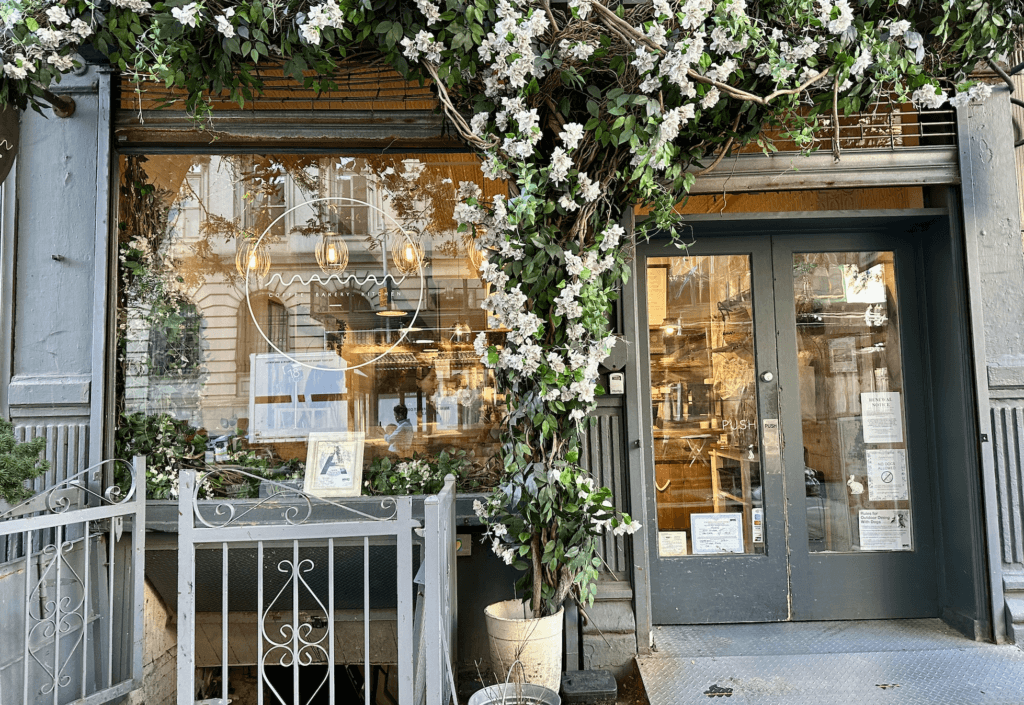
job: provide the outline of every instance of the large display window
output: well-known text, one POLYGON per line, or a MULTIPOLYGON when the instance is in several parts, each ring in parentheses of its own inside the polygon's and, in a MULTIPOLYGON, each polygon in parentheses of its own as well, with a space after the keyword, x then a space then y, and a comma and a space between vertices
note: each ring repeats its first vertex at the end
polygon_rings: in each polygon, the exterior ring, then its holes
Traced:
MULTIPOLYGON (((120 426, 186 438, 167 459, 242 464, 270 473, 280 468, 298 472, 308 456, 310 434, 356 447, 366 470, 383 460, 457 458, 467 473, 485 474, 498 447, 497 425, 504 403, 473 344, 478 335, 500 345, 503 336, 480 307, 487 290, 478 275, 481 258, 470 233, 459 232, 453 214, 461 189, 483 189, 484 198, 504 190, 503 183, 485 180, 474 157, 465 154, 337 155, 246 155, 155 155, 122 157, 119 208, 119 399, 123 405, 120 426)), ((136 442, 120 433, 119 442, 136 442)))

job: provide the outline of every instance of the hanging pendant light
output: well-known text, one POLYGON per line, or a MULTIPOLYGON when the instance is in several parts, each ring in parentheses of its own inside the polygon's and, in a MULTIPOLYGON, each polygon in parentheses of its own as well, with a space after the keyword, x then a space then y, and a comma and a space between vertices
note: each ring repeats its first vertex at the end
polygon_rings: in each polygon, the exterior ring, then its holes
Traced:
POLYGON ((236 269, 240 275, 244 277, 251 272, 256 278, 261 279, 267 275, 271 266, 271 259, 268 246, 264 242, 258 241, 251 233, 243 232, 239 234, 239 241, 235 259, 236 269))
POLYGON ((463 240, 464 246, 466 250, 468 263, 475 274, 479 275, 480 269, 485 259, 484 253, 476 246, 476 240, 484 234, 484 230, 482 226, 478 226, 476 230, 476 238, 469 234, 464 235, 463 240))
POLYGON ((411 275, 418 272, 423 261, 422 247, 413 239, 413 232, 407 231, 400 236, 393 239, 391 253, 394 266, 404 275, 411 275))
POLYGON ((315 255, 321 270, 326 273, 343 271, 347 266, 349 259, 349 251, 342 235, 334 231, 326 231, 322 236, 315 249, 315 255))

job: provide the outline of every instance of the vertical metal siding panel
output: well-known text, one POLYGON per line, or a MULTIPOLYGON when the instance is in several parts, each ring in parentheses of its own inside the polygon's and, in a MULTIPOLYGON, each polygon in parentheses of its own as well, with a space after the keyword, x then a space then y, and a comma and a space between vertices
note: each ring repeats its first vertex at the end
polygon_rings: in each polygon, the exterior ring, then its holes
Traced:
POLYGON ((993 448, 999 509, 999 523, 1002 542, 1002 556, 1005 563, 1024 563, 1024 407, 992 408, 993 448))
MULTIPOLYGON (((612 490, 614 507, 621 511, 625 509, 626 498, 625 494, 626 482, 623 458, 623 431, 621 413, 620 409, 606 409, 604 413, 596 413, 597 424, 587 429, 581 445, 581 464, 591 475, 598 485, 607 487, 612 490)), ((598 541, 598 552, 609 571, 618 572, 627 570, 625 558, 625 538, 615 536, 610 532, 606 532, 598 541)))
POLYGON ((999 512, 999 523, 1002 540, 1002 554, 1004 562, 1012 562, 1010 528, 1009 517, 1005 509, 1009 504, 1008 487, 1007 482, 1008 478, 1006 448, 1006 427, 1004 410, 993 408, 991 412, 992 419, 993 451, 999 512))
POLYGON ((1015 562, 1019 563, 1024 562, 1024 507, 1024 446, 1024 407, 1015 407, 1012 411, 1012 423, 1013 437, 1012 442, 1008 447, 1012 460, 1009 466, 1014 482, 1014 491, 1011 507, 1013 513, 1014 541, 1013 554, 1015 562))
POLYGON ((88 425, 83 423, 76 424, 26 425, 15 425, 15 439, 22 443, 40 437, 46 438, 44 457, 50 464, 50 468, 44 476, 34 481, 33 487, 36 492, 40 492, 85 469, 88 439, 88 425))
MULTIPOLYGON (((622 461, 623 456, 622 441, 624 436, 621 415, 617 414, 611 418, 611 425, 610 434, 608 438, 613 465, 615 469, 614 478, 616 505, 620 510, 624 510, 627 499, 626 486, 626 470, 625 465, 622 461)), ((616 538, 615 547, 616 570, 621 572, 627 570, 626 557, 626 545, 625 536, 616 538)))

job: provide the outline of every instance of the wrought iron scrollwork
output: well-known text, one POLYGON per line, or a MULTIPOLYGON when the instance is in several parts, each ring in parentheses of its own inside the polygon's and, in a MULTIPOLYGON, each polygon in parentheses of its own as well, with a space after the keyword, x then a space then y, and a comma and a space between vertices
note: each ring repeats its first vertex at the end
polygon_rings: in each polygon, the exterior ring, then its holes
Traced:
POLYGON ((209 528, 223 528, 234 524, 261 507, 268 506, 281 509, 281 518, 286 525, 295 526, 309 523, 316 507, 334 507, 361 518, 376 521, 389 521, 397 517, 397 502, 389 497, 382 499, 380 505, 383 515, 377 516, 364 512, 342 503, 311 495, 302 490, 252 474, 239 466, 219 465, 211 469, 195 468, 201 473, 192 491, 192 507, 197 523, 209 528), (270 484, 278 490, 277 494, 241 504, 228 498, 201 501, 200 496, 214 486, 215 480, 227 474, 270 484))
MULTIPOLYGON (((302 575, 314 571, 315 563, 308 558, 299 561, 283 560, 278 563, 278 570, 289 577, 263 612, 259 626, 261 639, 267 644, 259 668, 263 671, 268 664, 286 667, 305 666, 330 663, 329 640, 334 636, 330 621, 333 617, 316 593, 302 575), (323 626, 315 625, 309 616, 303 621, 296 620, 280 625, 277 630, 280 640, 274 638, 268 623, 282 597, 290 589, 296 594, 307 594, 315 600, 318 612, 322 613, 323 619, 314 614, 315 620, 323 622, 323 626), (318 637, 314 635, 322 630, 318 637)), ((330 673, 325 669, 324 677, 308 700, 313 700, 318 692, 328 683, 330 673)), ((292 701, 283 698, 267 679, 267 686, 282 705, 292 701)))
POLYGON ((41 512, 52 514, 62 514, 73 508, 81 508, 87 506, 114 506, 126 504, 135 497, 138 480, 134 467, 131 463, 120 459, 112 459, 99 462, 47 488, 40 493, 0 514, 0 521, 22 516, 28 513, 41 512), (113 484, 101 490, 106 480, 103 475, 108 467, 118 468, 118 464, 126 470, 130 479, 128 489, 124 490, 120 485, 113 484))

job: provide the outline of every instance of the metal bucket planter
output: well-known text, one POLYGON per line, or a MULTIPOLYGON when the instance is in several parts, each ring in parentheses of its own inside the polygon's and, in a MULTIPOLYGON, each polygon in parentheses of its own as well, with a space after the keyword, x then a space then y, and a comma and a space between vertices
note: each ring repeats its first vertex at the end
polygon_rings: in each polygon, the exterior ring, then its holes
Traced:
POLYGON ((523 683, 542 686, 557 694, 561 677, 563 609, 548 617, 534 618, 522 601, 514 599, 490 605, 484 610, 489 643, 492 669, 503 676, 511 670, 510 686, 523 683), (516 661, 521 662, 512 668, 516 661))
POLYGON ((17 153, 19 143, 20 111, 16 108, 8 106, 0 110, 0 183, 5 180, 10 171, 17 153))
POLYGON ((560 698, 556 691, 541 686, 530 684, 518 685, 514 683, 505 683, 486 687, 475 693, 469 700, 469 705, 560 705, 560 698))

